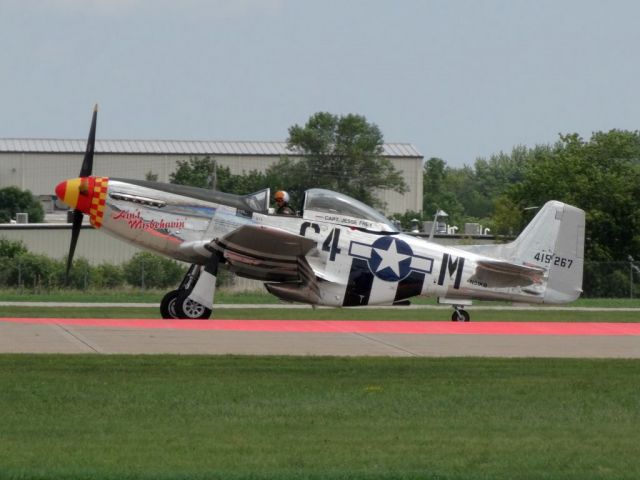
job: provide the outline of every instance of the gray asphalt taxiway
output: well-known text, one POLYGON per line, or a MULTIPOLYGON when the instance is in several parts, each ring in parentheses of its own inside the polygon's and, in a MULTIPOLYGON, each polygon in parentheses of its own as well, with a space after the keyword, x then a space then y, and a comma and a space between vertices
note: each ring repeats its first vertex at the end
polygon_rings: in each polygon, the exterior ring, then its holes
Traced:
POLYGON ((337 356, 387 356, 391 357, 424 356, 540 357, 595 358, 640 358, 640 324, 569 324, 568 330, 541 324, 471 322, 467 324, 450 322, 406 322, 407 330, 398 329, 399 322, 366 322, 366 329, 356 322, 341 322, 311 321, 294 324, 290 321, 195 321, 55 319, 0 319, 0 353, 190 354, 293 355, 337 356))

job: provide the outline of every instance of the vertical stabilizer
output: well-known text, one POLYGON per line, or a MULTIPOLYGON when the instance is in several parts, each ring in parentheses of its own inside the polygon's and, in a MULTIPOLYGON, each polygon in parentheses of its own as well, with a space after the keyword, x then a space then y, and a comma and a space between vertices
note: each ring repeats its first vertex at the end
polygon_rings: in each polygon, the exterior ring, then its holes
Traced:
POLYGON ((557 201, 551 201, 546 203, 540 211, 515 241, 511 244, 513 255, 513 261, 526 265, 544 267, 547 271, 547 283, 544 295, 544 303, 565 303, 573 301, 579 297, 582 291, 584 252, 585 214, 583 210, 557 201))

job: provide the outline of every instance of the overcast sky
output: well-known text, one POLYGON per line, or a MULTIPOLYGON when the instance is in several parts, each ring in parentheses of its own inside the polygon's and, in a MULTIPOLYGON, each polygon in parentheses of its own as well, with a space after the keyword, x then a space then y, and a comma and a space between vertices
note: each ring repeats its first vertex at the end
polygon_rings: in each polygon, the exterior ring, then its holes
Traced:
POLYGON ((560 133, 576 132, 586 138, 599 129, 640 129, 640 1, 522 0, 388 0, 317 0, 0 0, 0 138, 86 138, 93 103, 99 102, 98 139, 286 140, 291 124, 303 124, 314 112, 359 113, 380 127, 387 142, 412 142, 426 158, 437 156, 453 166, 472 165, 476 158, 511 150, 512 146, 554 143, 560 133))

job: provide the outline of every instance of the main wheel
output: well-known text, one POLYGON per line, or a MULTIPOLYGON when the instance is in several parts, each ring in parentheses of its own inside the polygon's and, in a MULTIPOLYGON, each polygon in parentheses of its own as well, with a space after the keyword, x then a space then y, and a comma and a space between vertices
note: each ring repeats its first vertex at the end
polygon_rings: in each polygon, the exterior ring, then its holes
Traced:
POLYGON ((190 291, 184 291, 179 294, 175 303, 175 313, 177 314, 177 318, 184 319, 207 319, 211 316, 212 310, 188 298, 190 291))
POLYGON ((453 321, 460 321, 469 322, 470 320, 470 316, 468 312, 464 310, 460 309, 456 309, 453 313, 451 319, 453 321))
POLYGON ((160 310, 162 318, 167 319, 175 319, 179 318, 176 311, 176 301, 180 293, 179 290, 174 290, 167 293, 163 298, 160 305, 160 310))

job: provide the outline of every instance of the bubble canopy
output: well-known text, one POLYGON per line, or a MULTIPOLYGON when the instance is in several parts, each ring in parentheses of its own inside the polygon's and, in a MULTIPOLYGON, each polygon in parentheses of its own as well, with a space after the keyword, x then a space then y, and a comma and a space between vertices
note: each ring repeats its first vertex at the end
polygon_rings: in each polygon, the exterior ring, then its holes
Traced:
POLYGON ((335 223, 374 231, 393 232, 398 232, 394 225, 381 213, 364 203, 343 194, 329 190, 314 188, 306 191, 303 210, 305 218, 335 223))

